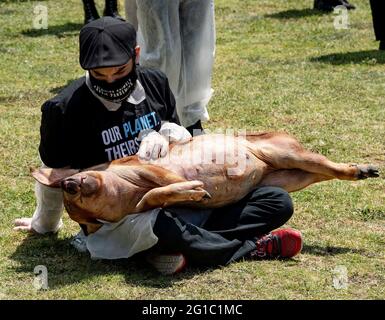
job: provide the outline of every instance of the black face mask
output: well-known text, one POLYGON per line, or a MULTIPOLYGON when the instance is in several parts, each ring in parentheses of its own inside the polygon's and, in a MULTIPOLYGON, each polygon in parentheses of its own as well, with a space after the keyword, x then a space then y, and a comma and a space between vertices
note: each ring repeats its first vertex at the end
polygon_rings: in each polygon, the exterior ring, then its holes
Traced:
POLYGON ((90 72, 89 76, 92 87, 96 94, 101 97, 109 101, 114 102, 120 102, 129 97, 135 88, 136 84, 137 76, 136 72, 135 65, 133 69, 129 74, 124 77, 117 80, 112 83, 109 83, 103 80, 99 80, 93 77, 90 72))

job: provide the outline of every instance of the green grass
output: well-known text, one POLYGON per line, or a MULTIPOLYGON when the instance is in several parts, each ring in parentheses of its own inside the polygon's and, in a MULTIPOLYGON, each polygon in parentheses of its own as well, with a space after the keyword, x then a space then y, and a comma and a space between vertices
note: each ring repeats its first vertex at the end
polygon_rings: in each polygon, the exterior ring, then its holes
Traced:
POLYGON ((385 157, 385 54, 378 51, 373 32, 368 1, 353 0, 359 9, 349 12, 350 26, 349 30, 334 30, 333 15, 311 11, 312 0, 216 0, 217 47, 213 80, 214 96, 209 106, 211 120, 205 127, 213 130, 226 127, 251 129, 256 131, 275 130, 287 131, 300 139, 306 147, 324 154, 335 161, 377 164, 382 172, 382 178, 351 183, 338 181, 326 182, 293 194, 296 215, 287 224, 303 231, 305 244, 302 255, 288 261, 239 262, 224 268, 205 270, 188 269, 185 273, 172 277, 159 276, 141 261, 92 261, 88 256, 77 253, 69 244, 70 237, 78 231, 78 226, 65 215, 65 226, 56 237, 39 237, 13 232, 12 223, 16 217, 32 215, 34 208, 33 180, 29 175, 29 167, 39 165, 37 148, 39 139, 40 105, 70 81, 83 74, 78 62, 77 35, 83 20, 81 1, 12 1, 0 2, 0 299, 232 299, 385 299, 385 183, 384 179, 385 157), (49 30, 32 30, 33 6, 39 3, 47 4, 49 12, 49 30), (46 265, 49 273, 49 291, 36 291, 33 287, 33 268, 38 265, 46 265), (339 290, 333 287, 333 270, 338 266, 346 266, 348 274, 348 288, 339 290))

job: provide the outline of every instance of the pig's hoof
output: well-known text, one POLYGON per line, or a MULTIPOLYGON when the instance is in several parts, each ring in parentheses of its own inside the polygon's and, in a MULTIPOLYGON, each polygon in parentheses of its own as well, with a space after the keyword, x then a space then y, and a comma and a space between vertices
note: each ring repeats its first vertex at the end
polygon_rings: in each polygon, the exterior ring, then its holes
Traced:
POLYGON ((205 190, 205 194, 202 199, 211 199, 212 197, 209 192, 208 193, 205 189, 204 192, 205 190))
POLYGON ((205 189, 198 187, 199 188, 195 188, 194 193, 194 200, 199 202, 200 201, 210 200, 212 197, 209 192, 208 193, 205 189))
POLYGON ((379 177, 379 173, 378 168, 372 165, 358 165, 357 168, 358 170, 357 179, 363 179, 370 178, 379 177))

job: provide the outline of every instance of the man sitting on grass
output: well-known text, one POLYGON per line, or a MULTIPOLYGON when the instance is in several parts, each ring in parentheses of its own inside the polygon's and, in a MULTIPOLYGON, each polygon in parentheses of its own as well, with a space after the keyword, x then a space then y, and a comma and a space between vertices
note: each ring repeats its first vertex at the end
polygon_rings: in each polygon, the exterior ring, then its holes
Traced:
MULTIPOLYGON (((80 64, 86 71, 86 76, 72 83, 55 97, 44 103, 42 107, 41 136, 39 151, 44 166, 55 168, 84 168, 138 153, 143 160, 157 159, 167 154, 170 141, 176 141, 191 137, 190 133, 179 125, 174 98, 165 76, 162 72, 136 65, 140 51, 136 43, 136 31, 130 24, 111 17, 103 17, 84 26, 80 33, 80 64)), ((287 222, 294 212, 289 193, 277 187, 259 187, 238 203, 206 213, 200 212, 182 212, 159 209, 142 214, 129 215, 124 221, 109 224, 88 237, 82 234, 74 239, 73 244, 79 249, 90 252, 91 257, 107 259, 128 258, 137 253, 145 251, 149 262, 159 271, 165 274, 172 274, 180 271, 188 264, 202 266, 218 266, 242 259, 287 258, 293 257, 301 251, 302 241, 300 232, 290 229, 273 230, 287 222), (129 237, 134 237, 133 241, 128 241, 129 237)), ((37 207, 32 218, 22 218, 15 221, 15 229, 39 233, 57 232, 62 224, 63 199, 61 190, 49 188, 37 183, 36 188, 37 207)))

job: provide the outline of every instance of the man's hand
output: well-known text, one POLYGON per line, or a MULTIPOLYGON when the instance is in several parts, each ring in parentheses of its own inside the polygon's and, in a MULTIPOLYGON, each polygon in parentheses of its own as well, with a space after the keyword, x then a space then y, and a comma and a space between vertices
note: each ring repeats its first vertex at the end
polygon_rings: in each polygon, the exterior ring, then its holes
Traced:
POLYGON ((14 221, 14 223, 15 227, 13 229, 17 231, 21 231, 30 233, 34 234, 38 233, 32 228, 31 221, 32 223, 32 218, 19 218, 14 221))
POLYGON ((138 153, 139 158, 146 161, 153 160, 166 156, 168 152, 169 148, 169 143, 166 138, 157 132, 156 131, 152 131, 143 138, 142 139, 138 153))

